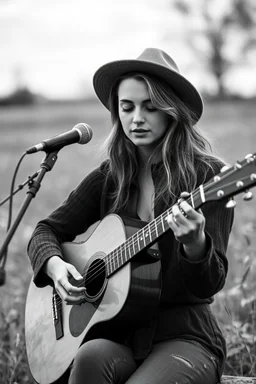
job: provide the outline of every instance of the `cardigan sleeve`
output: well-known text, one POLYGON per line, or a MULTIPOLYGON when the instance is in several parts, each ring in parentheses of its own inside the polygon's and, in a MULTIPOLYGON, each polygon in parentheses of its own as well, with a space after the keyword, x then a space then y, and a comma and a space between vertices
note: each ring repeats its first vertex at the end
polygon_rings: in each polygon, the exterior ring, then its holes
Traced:
POLYGON ((215 202, 211 201, 206 203, 201 209, 206 219, 205 228, 207 250, 205 258, 199 261, 192 261, 187 258, 181 244, 179 246, 178 258, 182 269, 185 283, 189 291, 194 295, 200 298, 208 298, 216 294, 224 286, 228 269, 228 261, 226 255, 229 237, 232 228, 234 217, 234 208, 226 208, 227 199, 215 202))
POLYGON ((37 286, 42 286, 49 283, 49 279, 42 270, 42 268, 47 259, 53 256, 57 256, 62 257, 61 248, 61 243, 74 240, 76 236, 86 231, 88 227, 100 219, 100 211, 102 192, 105 180, 104 163, 93 171, 83 179, 81 183, 73 190, 65 201, 45 219, 39 221, 32 235, 28 245, 28 253, 34 274, 34 281, 37 286))

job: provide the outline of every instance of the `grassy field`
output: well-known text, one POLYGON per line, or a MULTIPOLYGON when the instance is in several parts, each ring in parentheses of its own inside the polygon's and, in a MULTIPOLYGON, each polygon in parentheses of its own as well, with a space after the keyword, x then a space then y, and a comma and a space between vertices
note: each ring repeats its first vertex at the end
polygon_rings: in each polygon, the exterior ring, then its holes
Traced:
MULTIPOLYGON (((0 289, 0 382, 4 384, 18 383, 19 384, 32 383, 26 362, 23 331, 25 299, 28 285, 32 275, 31 268, 26 255, 26 246, 36 222, 45 216, 63 200, 71 189, 75 187, 84 175, 101 162, 100 144, 110 129, 110 120, 107 111, 97 102, 50 104, 21 108, 0 109, 0 202, 9 194, 13 173, 21 156, 27 148, 45 139, 71 129, 76 123, 87 122, 93 128, 93 139, 86 146, 76 145, 68 146, 59 152, 58 159, 52 171, 46 174, 36 198, 31 203, 9 246, 6 267, 6 282, 0 289)), ((246 203, 239 194, 236 198, 237 203, 234 226, 231 234, 228 251, 229 271, 225 289, 217 295, 213 308, 225 333, 228 345, 228 358, 225 373, 256 376, 256 351, 255 334, 256 312, 255 308, 256 244, 256 198, 246 203)), ((240 160, 247 154, 256 152, 255 103, 248 101, 241 102, 217 102, 205 106, 205 113, 199 124, 200 128, 208 135, 216 152, 230 163, 240 160)), ((40 169, 40 164, 44 157, 44 152, 26 156, 21 164, 16 181, 16 187, 26 181, 29 175, 40 169)), ((5 236, 8 214, 8 203, 0 206, 0 224, 1 246, 5 236)), ((26 196, 27 189, 26 185, 14 198, 13 220, 26 196)))

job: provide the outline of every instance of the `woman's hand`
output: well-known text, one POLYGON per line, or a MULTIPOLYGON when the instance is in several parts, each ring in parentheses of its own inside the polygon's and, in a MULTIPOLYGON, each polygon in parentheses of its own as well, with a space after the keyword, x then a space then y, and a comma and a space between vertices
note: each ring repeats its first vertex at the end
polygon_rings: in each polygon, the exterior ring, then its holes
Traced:
POLYGON ((205 218, 203 215, 201 210, 196 211, 189 205, 185 199, 190 195, 186 192, 182 192, 180 201, 172 207, 172 214, 168 216, 168 223, 173 232, 176 239, 183 244, 184 250, 189 259, 198 260, 205 258, 206 248, 206 239, 204 230, 205 226, 205 218))
POLYGON ((44 272, 53 280, 55 288, 60 297, 68 304, 81 304, 84 300, 84 292, 87 290, 84 286, 84 281, 81 275, 72 264, 67 263, 58 256, 53 256, 46 261, 44 268, 44 272), (72 285, 69 281, 69 277, 72 277, 80 282, 79 287, 72 285))

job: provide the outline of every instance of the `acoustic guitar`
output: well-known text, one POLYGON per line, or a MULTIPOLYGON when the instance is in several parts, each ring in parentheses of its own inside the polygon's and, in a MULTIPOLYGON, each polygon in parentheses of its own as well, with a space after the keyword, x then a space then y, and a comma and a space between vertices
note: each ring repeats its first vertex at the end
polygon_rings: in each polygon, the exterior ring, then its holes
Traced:
MULTIPOLYGON (((82 284, 86 287, 85 302, 80 305, 68 305, 62 301, 51 284, 41 288, 37 287, 32 279, 29 286, 26 303, 25 316, 25 328, 26 350, 31 373, 36 382, 42 384, 50 384, 57 380, 67 371, 81 344, 88 340, 103 335, 106 330, 117 329, 119 324, 131 326, 148 320, 158 305, 161 291, 161 267, 158 252, 151 247, 154 243, 170 229, 167 222, 167 217, 173 212, 171 207, 147 224, 138 221, 127 220, 115 214, 110 214, 90 228, 85 234, 84 241, 62 243, 62 249, 65 261, 74 265, 83 277, 82 283, 73 279, 71 283, 75 285, 82 284)), ((232 197, 244 191, 244 199, 249 200, 253 194, 247 189, 256 185, 256 155, 246 155, 245 159, 228 168, 224 167, 221 173, 217 175, 191 192, 187 200, 196 210, 206 202, 227 199, 227 207, 234 207, 234 201, 232 197)))

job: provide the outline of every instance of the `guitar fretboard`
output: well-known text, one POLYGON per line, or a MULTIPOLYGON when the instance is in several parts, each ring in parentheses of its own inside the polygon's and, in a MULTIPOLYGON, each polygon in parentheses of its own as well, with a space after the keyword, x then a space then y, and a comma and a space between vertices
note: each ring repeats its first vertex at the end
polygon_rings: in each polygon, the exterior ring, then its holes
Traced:
MULTIPOLYGON (((147 248, 157 241, 163 234, 167 232, 170 228, 167 221, 168 216, 172 214, 172 206, 164 212, 129 238, 122 244, 106 256, 107 275, 109 276, 128 262, 136 255, 143 250, 147 248)), ((188 196, 187 202, 192 205, 195 209, 199 208, 204 202, 204 195, 203 190, 201 186, 188 196)))

